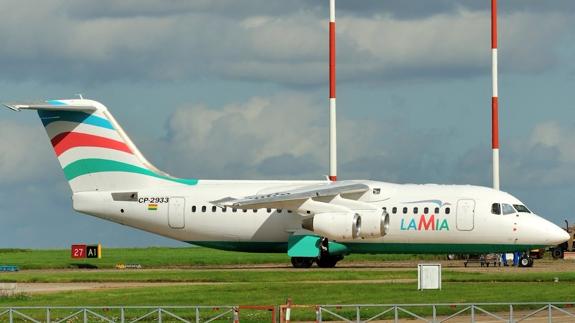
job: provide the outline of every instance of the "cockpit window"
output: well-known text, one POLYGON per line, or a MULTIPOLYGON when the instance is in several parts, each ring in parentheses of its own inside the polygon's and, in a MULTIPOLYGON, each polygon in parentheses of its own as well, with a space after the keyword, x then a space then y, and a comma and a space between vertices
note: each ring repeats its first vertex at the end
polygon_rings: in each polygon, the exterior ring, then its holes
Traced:
POLYGON ((497 203, 493 203, 492 205, 492 209, 491 210, 492 214, 500 215, 501 213, 501 204, 497 203))
POLYGON ((519 212, 524 213, 531 213, 531 212, 527 207, 523 205, 518 205, 516 204, 512 206, 519 212))
POLYGON ((514 208, 509 204, 502 204, 502 210, 504 215, 512 214, 516 212, 514 208))

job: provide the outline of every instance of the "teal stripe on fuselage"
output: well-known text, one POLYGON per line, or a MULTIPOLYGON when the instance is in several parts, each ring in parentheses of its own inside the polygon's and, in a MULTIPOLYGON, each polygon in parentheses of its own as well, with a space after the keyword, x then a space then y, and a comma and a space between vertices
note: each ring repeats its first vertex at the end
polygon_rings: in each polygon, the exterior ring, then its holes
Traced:
POLYGON ((40 118, 42 122, 45 127, 50 124, 57 121, 66 121, 71 122, 88 124, 94 126, 108 129, 115 130, 112 124, 106 119, 87 113, 79 111, 49 111, 39 110, 38 113, 40 118))
POLYGON ((105 172, 120 172, 138 174, 157 178, 186 185, 196 185, 199 181, 196 179, 183 179, 165 176, 144 168, 122 162, 111 160, 92 158, 94 159, 81 159, 71 163, 62 169, 68 181, 70 181, 78 177, 89 174, 105 172))
MULTIPOLYGON (((472 254, 495 253, 522 251, 539 248, 543 248, 545 246, 533 245, 495 244, 441 244, 419 243, 340 243, 347 247, 350 253, 363 254, 446 254, 451 253, 472 254)), ((288 242, 251 242, 247 241, 243 242, 215 241, 187 241, 187 243, 209 248, 232 251, 271 253, 287 253, 288 247, 288 242)))

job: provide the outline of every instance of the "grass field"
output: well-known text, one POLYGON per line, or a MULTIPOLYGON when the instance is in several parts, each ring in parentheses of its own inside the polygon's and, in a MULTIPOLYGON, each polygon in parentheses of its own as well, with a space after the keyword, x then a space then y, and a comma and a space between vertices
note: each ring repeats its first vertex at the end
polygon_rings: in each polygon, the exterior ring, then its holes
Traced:
MULTIPOLYGON (((0 297, 0 307, 13 306, 111 306, 180 305, 236 305, 240 304, 275 305, 283 304, 289 296, 296 304, 315 304, 452 303, 487 302, 575 302, 575 264, 564 263, 566 270, 559 272, 552 272, 510 269, 479 269, 443 268, 443 290, 418 292, 416 266, 420 258, 438 260, 438 256, 424 257, 405 255, 363 255, 348 257, 343 264, 354 265, 348 268, 295 270, 288 268, 289 257, 279 254, 249 254, 218 251, 201 248, 148 248, 144 249, 104 249, 104 259, 88 261, 102 270, 88 270, 66 269, 74 266, 68 250, 0 250, 0 264, 17 265, 24 269, 16 273, 0 273, 0 282, 16 282, 20 284, 54 283, 62 285, 92 282, 105 284, 122 282, 135 283, 137 287, 43 293, 25 293, 7 297, 0 297), (144 270, 112 270, 116 263, 142 264, 144 270), (396 264, 400 261, 412 261, 403 268, 385 268, 385 260, 396 264), (358 264, 372 264, 380 261, 379 266, 354 266, 358 264)), ((303 313, 300 318, 312 319, 314 313, 303 313)))
MULTIPOLYGON (((39 250, 17 249, 0 249, 0 265, 15 265, 23 269, 50 269, 73 268, 80 264, 90 264, 102 268, 114 268, 117 263, 132 264, 139 264, 146 268, 153 268, 203 266, 241 265, 268 264, 281 264, 290 265, 290 258, 285 254, 252 253, 230 252, 197 247, 183 248, 112 248, 108 249, 104 247, 102 259, 89 259, 81 260, 71 259, 69 250, 39 250)), ((343 262, 371 261, 375 262, 420 259, 430 259, 445 258, 442 256, 424 255, 420 256, 408 255, 350 255, 343 262)))

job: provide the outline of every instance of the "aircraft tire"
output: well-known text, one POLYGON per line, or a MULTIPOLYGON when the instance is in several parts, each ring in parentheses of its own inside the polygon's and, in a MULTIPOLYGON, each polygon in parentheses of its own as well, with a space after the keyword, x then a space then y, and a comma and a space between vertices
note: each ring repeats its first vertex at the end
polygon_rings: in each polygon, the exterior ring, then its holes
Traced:
POLYGON ((292 257, 291 260, 292 266, 295 268, 309 268, 312 266, 315 259, 314 258, 304 257, 292 257))
POLYGON ((524 256, 520 258, 519 263, 519 267, 530 267, 529 265, 531 264, 532 267, 533 261, 533 260, 528 257, 524 256))
POLYGON ((564 255, 564 252, 562 248, 561 247, 557 247, 552 250, 552 257, 555 259, 562 259, 564 255))
POLYGON ((533 267, 534 263, 534 259, 530 257, 528 257, 528 266, 526 267, 533 267))
POLYGON ((341 257, 337 257, 329 256, 325 257, 325 256, 317 259, 316 262, 319 268, 334 268, 339 260, 341 260, 341 257))

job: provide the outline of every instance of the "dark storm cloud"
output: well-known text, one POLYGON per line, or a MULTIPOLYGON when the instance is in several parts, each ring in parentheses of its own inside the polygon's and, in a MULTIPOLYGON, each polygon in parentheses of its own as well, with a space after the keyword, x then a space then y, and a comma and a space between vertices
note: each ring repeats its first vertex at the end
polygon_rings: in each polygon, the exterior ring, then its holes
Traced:
MULTIPOLYGON (((490 10, 491 4, 491 0, 408 0, 398 1, 364 0, 359 1, 347 0, 336 0, 337 11, 342 15, 352 14, 365 16, 378 15, 389 15, 401 19, 417 19, 424 18, 439 14, 452 14, 460 10, 482 11, 486 11, 490 10)), ((575 2, 568 0, 547 1, 539 0, 501 0, 497 2, 500 14, 504 15, 522 11, 538 13, 549 12, 575 12, 575 2)), ((305 0, 308 6, 316 6, 319 4, 324 12, 328 9, 328 1, 305 0)))
MULTIPOLYGON (((90 84, 114 81, 132 81, 136 82, 226 80, 273 83, 295 87, 324 85, 327 71, 327 46, 326 13, 320 6, 328 2, 255 1, 250 2, 226 1, 125 1, 84 2, 52 0, 39 3, 24 0, 0 2, 9 13, 0 22, 0 60, 1 78, 12 80, 90 84)), ((338 43, 339 81, 344 82, 377 82, 425 79, 461 79, 489 73, 489 16, 487 11, 448 1, 397 1, 338 1, 343 10, 339 16, 338 43), (360 15, 354 13, 387 11, 399 14, 360 15), (414 14, 410 20, 397 19, 403 11, 414 14)), ((501 60, 504 71, 538 73, 557 64, 555 49, 573 24, 569 10, 536 12, 531 6, 523 5, 524 10, 511 10, 501 23, 501 60)))
MULTIPOLYGON (((158 1, 154 0, 103 0, 95 2, 68 1, 64 9, 72 17, 88 19, 134 17, 142 16, 154 17, 189 14, 212 14, 233 17, 256 15, 274 15, 278 16, 287 15, 302 11, 312 11, 319 15, 327 14, 329 0, 300 0, 280 1, 258 0, 237 1, 233 0, 197 0, 193 1, 175 0, 158 1)), ((370 16, 375 15, 389 15, 401 19, 418 19, 440 14, 452 14, 459 10, 485 11, 490 9, 491 0, 403 0, 399 1, 379 0, 336 0, 337 12, 343 16, 348 15, 370 16)), ((502 14, 508 14, 520 11, 526 11, 539 13, 546 12, 575 12, 575 2, 568 0, 553 0, 552 2, 540 0, 500 0, 498 5, 502 14)))

